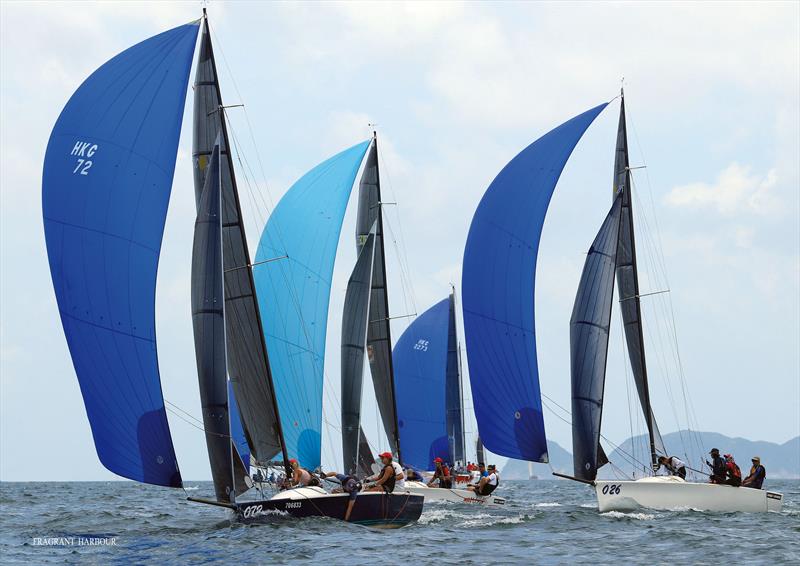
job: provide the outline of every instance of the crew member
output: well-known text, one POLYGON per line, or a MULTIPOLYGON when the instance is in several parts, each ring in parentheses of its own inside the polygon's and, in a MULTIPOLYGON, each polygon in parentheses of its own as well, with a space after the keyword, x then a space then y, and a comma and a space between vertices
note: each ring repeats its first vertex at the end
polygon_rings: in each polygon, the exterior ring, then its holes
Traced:
POLYGON ((740 488, 742 481, 741 472, 739 467, 731 454, 725 454, 726 470, 726 477, 725 484, 740 488))
POLYGON ((658 460, 660 465, 665 467, 671 475, 674 475, 684 479, 686 478, 686 467, 685 463, 675 456, 668 457, 664 456, 660 456, 658 460))
POLYGON ((349 493, 348 502, 344 519, 345 521, 349 521, 350 516, 356 499, 359 492, 362 488, 362 484, 355 476, 342 474, 334 472, 327 472, 322 475, 326 478, 336 477, 341 487, 332 490, 333 493, 349 493))
POLYGON ((290 487, 303 487, 307 486, 311 487, 320 485, 319 480, 299 465, 298 461, 296 459, 292 459, 289 461, 293 471, 290 487))
POLYGON ((757 489, 761 489, 766 475, 765 467, 761 464, 760 457, 756 456, 751 459, 752 464, 749 475, 742 481, 742 486, 745 487, 757 489))
POLYGON ((467 486, 467 490, 473 491, 476 495, 487 496, 491 494, 499 485, 499 474, 497 473, 495 465, 489 465, 487 475, 481 478, 478 484, 474 484, 467 486))
POLYGON ((706 463, 712 470, 711 476, 709 476, 711 483, 725 483, 727 477, 725 460, 721 457, 718 449, 713 447, 710 453, 713 462, 706 461, 706 463))
POLYGON ((409 481, 422 481, 422 478, 420 476, 413 468, 410 467, 405 470, 405 479, 409 481))
POLYGON ((387 494, 393 492, 396 487, 401 489, 405 488, 405 476, 401 467, 398 463, 393 462, 392 453, 386 452, 379 455, 379 458, 384 466, 379 473, 373 476, 368 477, 367 480, 374 481, 375 485, 369 488, 369 491, 385 491, 387 494))
POLYGON ((446 463, 443 462, 442 458, 437 457, 434 459, 435 469, 434 474, 431 480, 427 484, 429 487, 438 481, 438 487, 448 489, 452 488, 452 480, 449 468, 446 463))

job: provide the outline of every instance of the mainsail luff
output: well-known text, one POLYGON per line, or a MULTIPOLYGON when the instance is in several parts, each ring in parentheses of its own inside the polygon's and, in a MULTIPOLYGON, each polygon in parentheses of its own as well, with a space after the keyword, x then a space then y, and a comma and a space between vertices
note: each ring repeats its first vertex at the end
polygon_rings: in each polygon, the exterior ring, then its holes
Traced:
POLYGON ((246 435, 256 459, 265 462, 282 452, 284 462, 288 462, 285 449, 266 345, 254 285, 251 262, 244 227, 214 55, 205 10, 198 56, 195 85, 194 129, 193 150, 196 198, 199 202, 209 155, 215 139, 220 135, 220 171, 221 179, 226 331, 227 340, 228 370, 237 399, 246 435))
POLYGON ((215 145, 207 170, 204 189, 199 204, 195 226, 192 259, 191 296, 193 329, 203 422, 216 497, 218 501, 233 502, 235 492, 242 492, 246 490, 243 478, 235 478, 233 453, 229 415, 224 306, 220 176, 220 162, 219 145, 215 145))
POLYGON ((343 466, 345 473, 354 473, 359 467, 360 439, 365 437, 361 428, 361 409, 363 385, 364 364, 369 316, 370 293, 375 252, 375 224, 365 242, 362 247, 355 266, 348 282, 345 298, 342 322, 341 367, 341 403, 343 466))
POLYGON ((631 192, 631 176, 629 164, 624 95, 622 95, 615 156, 614 173, 614 193, 622 192, 622 204, 616 274, 619 293, 619 298, 627 345, 633 375, 641 405, 648 429, 652 469, 658 468, 658 455, 666 452, 651 406, 644 345, 641 308, 639 289, 631 192))
POLYGON ((574 469, 575 477, 590 481, 595 479, 598 468, 608 462, 600 444, 600 437, 609 335, 614 288, 614 276, 617 259, 617 244, 619 235, 622 197, 618 194, 587 255, 578 289, 570 322, 573 450, 574 469))
POLYGON ((374 134, 359 185, 359 200, 356 230, 357 251, 362 248, 373 225, 376 224, 375 241, 375 256, 370 303, 370 319, 367 338, 367 350, 376 398, 390 447, 397 457, 398 461, 402 462, 394 386, 394 372, 391 348, 392 347, 388 299, 380 183, 377 138, 374 134))

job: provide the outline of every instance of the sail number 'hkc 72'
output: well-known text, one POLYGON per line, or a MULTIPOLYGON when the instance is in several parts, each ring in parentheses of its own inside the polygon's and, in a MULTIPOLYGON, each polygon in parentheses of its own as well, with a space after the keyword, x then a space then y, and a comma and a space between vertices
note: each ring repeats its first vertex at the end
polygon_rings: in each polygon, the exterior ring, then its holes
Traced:
POLYGON ((88 175, 88 170, 92 167, 93 161, 89 159, 85 159, 85 157, 92 158, 98 149, 98 145, 89 142, 77 141, 70 154, 78 157, 73 173, 73 174, 88 175))

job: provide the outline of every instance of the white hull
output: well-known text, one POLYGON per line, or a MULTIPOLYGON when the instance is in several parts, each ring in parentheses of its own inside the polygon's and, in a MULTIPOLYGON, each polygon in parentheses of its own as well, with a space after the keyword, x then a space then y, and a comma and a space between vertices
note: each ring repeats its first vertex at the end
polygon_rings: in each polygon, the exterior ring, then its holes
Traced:
POLYGON ((421 482, 411 481, 406 481, 405 486, 405 491, 418 495, 423 495, 426 501, 445 501, 455 503, 462 503, 473 504, 483 506, 503 506, 507 501, 503 498, 492 495, 486 496, 477 496, 474 492, 464 489, 450 489, 430 487, 421 482))
POLYGON ((782 494, 768 491, 706 483, 691 483, 674 476, 660 476, 632 481, 611 481, 599 480, 595 482, 599 512, 618 511, 631 511, 643 508, 662 510, 692 509, 705 511, 728 512, 755 512, 780 511, 782 507, 782 494))

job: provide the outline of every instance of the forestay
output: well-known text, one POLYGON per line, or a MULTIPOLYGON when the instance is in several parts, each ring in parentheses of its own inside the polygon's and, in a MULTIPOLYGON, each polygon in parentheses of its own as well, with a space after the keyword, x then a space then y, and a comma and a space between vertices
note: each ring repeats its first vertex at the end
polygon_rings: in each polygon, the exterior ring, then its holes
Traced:
POLYGON ((537 364, 534 306, 536 263, 540 238, 549 201, 565 163, 586 129, 607 104, 604 103, 566 122, 540 138, 520 153, 499 173, 485 193, 472 220, 465 249, 462 280, 465 333, 473 400, 482 441, 488 449, 499 455, 531 461, 547 462, 547 453, 537 364))
POLYGON ((199 25, 193 23, 169 30, 127 49, 94 72, 71 97, 54 126, 45 155, 42 196, 45 235, 52 278, 59 311, 100 460, 112 473, 141 482, 173 487, 182 485, 169 430, 159 376, 155 331, 155 292, 157 267, 173 175, 192 57, 199 25))
POLYGON ((261 236, 253 271, 266 340, 269 349, 274 383, 287 451, 290 458, 296 458, 306 468, 317 468, 320 463, 323 369, 328 310, 332 274, 337 245, 346 206, 359 168, 370 142, 366 141, 336 155, 311 170, 293 185, 276 206, 261 236))
POLYGON ((444 299, 419 315, 400 337, 393 351, 397 408, 400 438, 404 456, 403 464, 421 470, 432 470, 434 458, 439 457, 446 461, 449 457, 448 432, 446 426, 446 373, 448 358, 448 340, 450 300, 444 299))
POLYGON ((618 194, 587 255, 577 293, 570 322, 573 450, 575 477, 587 480, 595 480, 597 469, 608 461, 599 443, 610 324, 617 253, 617 242, 619 233, 622 197, 618 194))

